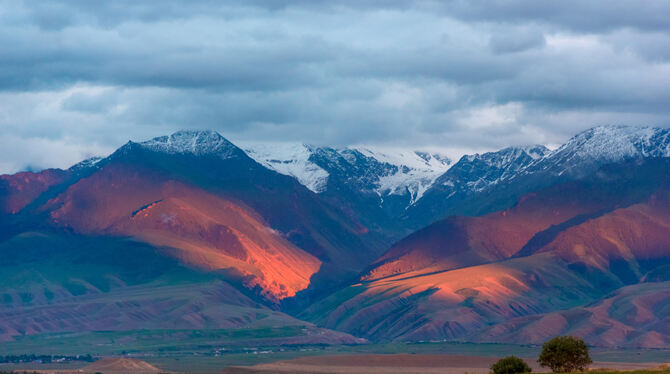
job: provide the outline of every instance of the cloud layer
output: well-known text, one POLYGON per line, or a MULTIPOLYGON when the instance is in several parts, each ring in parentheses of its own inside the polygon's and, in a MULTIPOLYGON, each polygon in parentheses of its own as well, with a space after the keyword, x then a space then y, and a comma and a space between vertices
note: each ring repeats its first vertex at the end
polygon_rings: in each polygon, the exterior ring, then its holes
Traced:
POLYGON ((129 139, 141 140, 185 128, 212 128, 233 140, 297 141, 327 145, 372 144, 419 148, 493 149, 520 143, 558 144, 577 131, 600 124, 670 125, 670 5, 668 1, 585 1, 537 2, 517 1, 228 1, 190 0, 93 2, 84 0, 0 2, 0 150, 0 172, 13 172, 24 168, 65 167, 89 155, 108 153, 129 139))

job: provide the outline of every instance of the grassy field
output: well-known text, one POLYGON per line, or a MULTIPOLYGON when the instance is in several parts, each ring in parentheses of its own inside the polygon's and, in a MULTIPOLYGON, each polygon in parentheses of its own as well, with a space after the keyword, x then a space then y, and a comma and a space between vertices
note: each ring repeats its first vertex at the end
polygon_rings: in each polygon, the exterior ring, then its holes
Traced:
MULTIPOLYGON (((219 372, 229 366, 247 366, 305 357, 338 355, 399 354, 434 355, 438 354, 489 357, 501 357, 512 354, 531 360, 538 356, 541 347, 502 344, 440 343, 401 343, 350 345, 267 344, 275 339, 289 339, 306 333, 301 326, 284 326, 286 327, 218 330, 146 330, 122 332, 102 332, 37 335, 18 339, 12 342, 0 343, 0 352, 5 355, 27 353, 72 355, 89 353, 98 356, 118 356, 123 355, 139 358, 166 370, 178 372, 207 373, 219 372)), ((670 350, 615 350, 592 348, 593 361, 628 363, 661 363, 670 361, 670 350)), ((75 369, 86 364, 70 363, 65 365, 51 364, 0 364, 0 370, 27 369, 75 369)))
POLYGON ((277 327, 245 328, 237 329, 181 330, 149 330, 107 331, 72 333, 53 333, 20 337, 10 342, 0 343, 0 351, 7 355, 29 353, 53 355, 58 354, 66 355, 89 354, 96 356, 137 354, 153 354, 157 355, 175 353, 203 353, 213 352, 222 348, 229 350, 239 350, 241 345, 260 348, 264 348, 263 343, 275 339, 285 339, 303 336, 306 332, 304 326, 281 326, 277 327))

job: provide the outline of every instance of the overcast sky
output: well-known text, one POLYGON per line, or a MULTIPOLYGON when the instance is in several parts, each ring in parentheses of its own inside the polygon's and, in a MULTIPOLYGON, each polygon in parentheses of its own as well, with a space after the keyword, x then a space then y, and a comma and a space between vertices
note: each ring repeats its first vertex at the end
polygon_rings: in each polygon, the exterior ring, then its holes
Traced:
POLYGON ((22 1, 0 0, 0 174, 29 168, 66 167, 88 156, 108 153, 129 140, 143 140, 180 129, 214 129, 234 141, 292 141, 337 146, 364 144, 423 149, 454 148, 478 151, 519 144, 559 144, 577 132, 599 124, 670 125, 670 1, 617 0, 505 1, 333 1, 210 1, 206 0, 22 1))

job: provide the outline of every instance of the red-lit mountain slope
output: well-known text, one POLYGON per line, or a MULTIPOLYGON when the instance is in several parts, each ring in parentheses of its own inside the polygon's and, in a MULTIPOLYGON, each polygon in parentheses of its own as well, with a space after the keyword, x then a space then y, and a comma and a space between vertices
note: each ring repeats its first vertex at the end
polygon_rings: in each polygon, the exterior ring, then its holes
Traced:
MULTIPOLYGON (((606 181, 581 181, 562 183, 549 188, 525 195, 511 208, 479 217, 449 217, 414 233, 396 244, 374 263, 363 278, 367 280, 377 279, 396 274, 424 269, 441 271, 503 260, 516 254, 529 244, 533 244, 539 239, 565 226, 570 226, 612 210, 619 206, 629 204, 655 188, 646 182, 635 182, 628 186, 612 186, 606 181), (536 234, 541 234, 532 241, 536 234)), ((617 171, 611 177, 630 178, 617 171)))
POLYGON ((56 169, 48 169, 40 172, 23 172, 11 175, 0 175, 0 212, 7 214, 14 214, 18 212, 50 187, 63 182, 69 174, 67 171, 56 169))
POLYGON ((516 318, 483 330, 469 340, 480 342, 491 342, 502 341, 523 344, 539 344, 557 335, 574 335, 583 337, 593 345, 602 346, 633 347, 653 348, 670 346, 670 282, 643 283, 624 287, 594 304, 545 314, 539 314, 516 318))
POLYGON ((586 268, 594 268, 615 273, 622 279, 629 279, 631 283, 635 283, 645 275, 645 269, 656 266, 665 261, 670 261, 670 197, 667 191, 660 191, 651 196, 646 202, 619 209, 612 212, 566 229, 537 251, 537 253, 551 253, 572 264, 578 264, 586 268))
MULTIPOLYGON (((640 283, 666 280, 670 261, 670 202, 667 183, 668 167, 665 161, 653 161, 647 165, 638 164, 636 169, 603 170, 593 178, 561 184, 522 198, 514 208, 479 218, 451 218, 416 233, 393 248, 363 277, 362 282, 339 291, 310 307, 301 316, 325 326, 377 340, 402 340, 407 341, 448 339, 503 342, 520 341, 511 338, 517 326, 534 323, 523 332, 534 336, 538 342, 560 332, 581 332, 592 344, 667 347, 668 336, 649 335, 649 326, 667 329, 668 320, 663 308, 647 325, 634 319, 626 320, 629 335, 619 336, 578 329, 580 314, 565 311, 590 308, 590 304, 602 300, 621 287, 640 283), (550 324, 557 314, 569 319, 562 328, 550 324)), ((653 305, 664 308, 666 297, 653 295, 660 288, 649 287, 645 292, 649 298, 660 301, 653 305)), ((601 319, 597 326, 616 325, 614 320, 601 319)), ((613 309, 608 312, 613 316, 620 316, 619 311, 613 309)))
POLYGON ((318 259, 295 246, 270 227, 257 212, 241 203, 220 197, 184 183, 168 179, 148 169, 132 169, 119 164, 110 164, 91 176, 81 180, 56 197, 48 201, 41 209, 48 211, 53 225, 70 228, 79 234, 98 235, 129 236, 161 248, 187 263, 206 270, 219 270, 226 269, 239 273, 248 288, 259 287, 262 294, 274 300, 292 296, 309 285, 310 277, 319 270, 321 263, 318 259))
POLYGON ((277 343, 297 344, 306 343, 354 343, 360 341, 346 334, 321 329, 263 305, 226 281, 226 277, 182 264, 179 260, 148 244, 107 235, 90 236, 54 230, 20 233, 0 243, 0 343, 17 339, 33 349, 49 348, 58 350, 82 337, 87 347, 95 341, 85 352, 119 352, 128 349, 128 342, 142 342, 150 347, 171 345, 177 348, 190 344, 189 337, 203 336, 202 330, 212 330, 213 337, 220 336, 216 344, 234 344, 237 328, 245 337, 245 330, 258 330, 250 336, 260 339, 265 336, 277 343), (285 330, 282 334, 273 333, 272 329, 285 330))
MULTIPOLYGON (((141 143, 130 142, 105 159, 68 170, 26 175, 43 182, 22 195, 15 191, 28 190, 15 187, 2 195, 8 201, 12 201, 12 212, 23 206, 28 206, 11 217, 4 229, 14 234, 33 227, 51 227, 70 230, 78 234, 129 237, 151 244, 190 265, 208 271, 221 271, 273 302, 296 295, 299 291, 326 288, 354 276, 382 251, 385 242, 383 237, 366 229, 354 217, 345 215, 293 179, 265 168, 216 132, 180 132, 141 143), (54 172, 60 179, 39 177, 54 172)), ((9 177, 11 181, 29 178, 19 175, 9 177)))

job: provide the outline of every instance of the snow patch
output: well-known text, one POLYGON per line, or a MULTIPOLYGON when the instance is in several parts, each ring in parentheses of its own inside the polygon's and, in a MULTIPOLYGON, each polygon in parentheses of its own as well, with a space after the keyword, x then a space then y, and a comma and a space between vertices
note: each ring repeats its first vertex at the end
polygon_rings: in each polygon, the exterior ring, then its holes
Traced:
POLYGON ((79 170, 84 169, 95 166, 97 164, 105 158, 102 157, 96 156, 84 160, 74 165, 69 168, 71 170, 79 170))
POLYGON ((314 192, 319 193, 325 191, 329 174, 328 172, 309 160, 309 158, 315 148, 304 144, 288 143, 243 143, 242 147, 249 157, 266 167, 279 173, 294 177, 303 185, 314 192))
POLYGON ((665 129, 646 127, 622 126, 599 126, 580 133, 571 139, 563 146, 558 149, 556 153, 570 152, 576 157, 588 157, 606 161, 616 161, 635 156, 650 157, 670 157, 669 131, 665 129))
POLYGON ((176 132, 169 136, 165 136, 157 137, 151 140, 139 143, 143 147, 159 152, 171 154, 189 154, 200 155, 213 154, 221 156, 223 158, 230 158, 234 156, 237 147, 215 131, 185 131, 176 132))
POLYGON ((374 176, 375 192, 381 197, 393 194, 400 194, 409 193, 412 204, 419 200, 427 189, 452 165, 452 161, 444 155, 434 152, 413 151, 407 150, 361 146, 335 149, 327 148, 320 148, 308 145, 296 143, 270 143, 238 142, 249 156, 266 167, 279 173, 294 177, 302 184, 316 193, 324 192, 327 186, 329 172, 310 160, 311 155, 320 150, 329 150, 340 156, 348 163, 354 165, 357 161, 357 152, 374 160, 379 163, 394 166, 396 171, 390 174, 374 176))
POLYGON ((447 171, 452 164, 451 160, 442 154, 419 151, 414 151, 394 149, 387 149, 367 147, 354 148, 366 156, 371 157, 380 162, 389 164, 397 167, 397 171, 393 174, 380 176, 378 182, 378 187, 376 191, 380 196, 396 194, 402 194, 406 192, 410 193, 410 206, 420 199, 428 188, 433 185, 436 179, 447 171))
POLYGON ((598 126, 590 129, 576 135, 563 145, 554 151, 543 160, 553 166, 565 171, 591 164, 599 164, 619 161, 639 157, 670 157, 670 130, 650 127, 622 126, 598 126))

